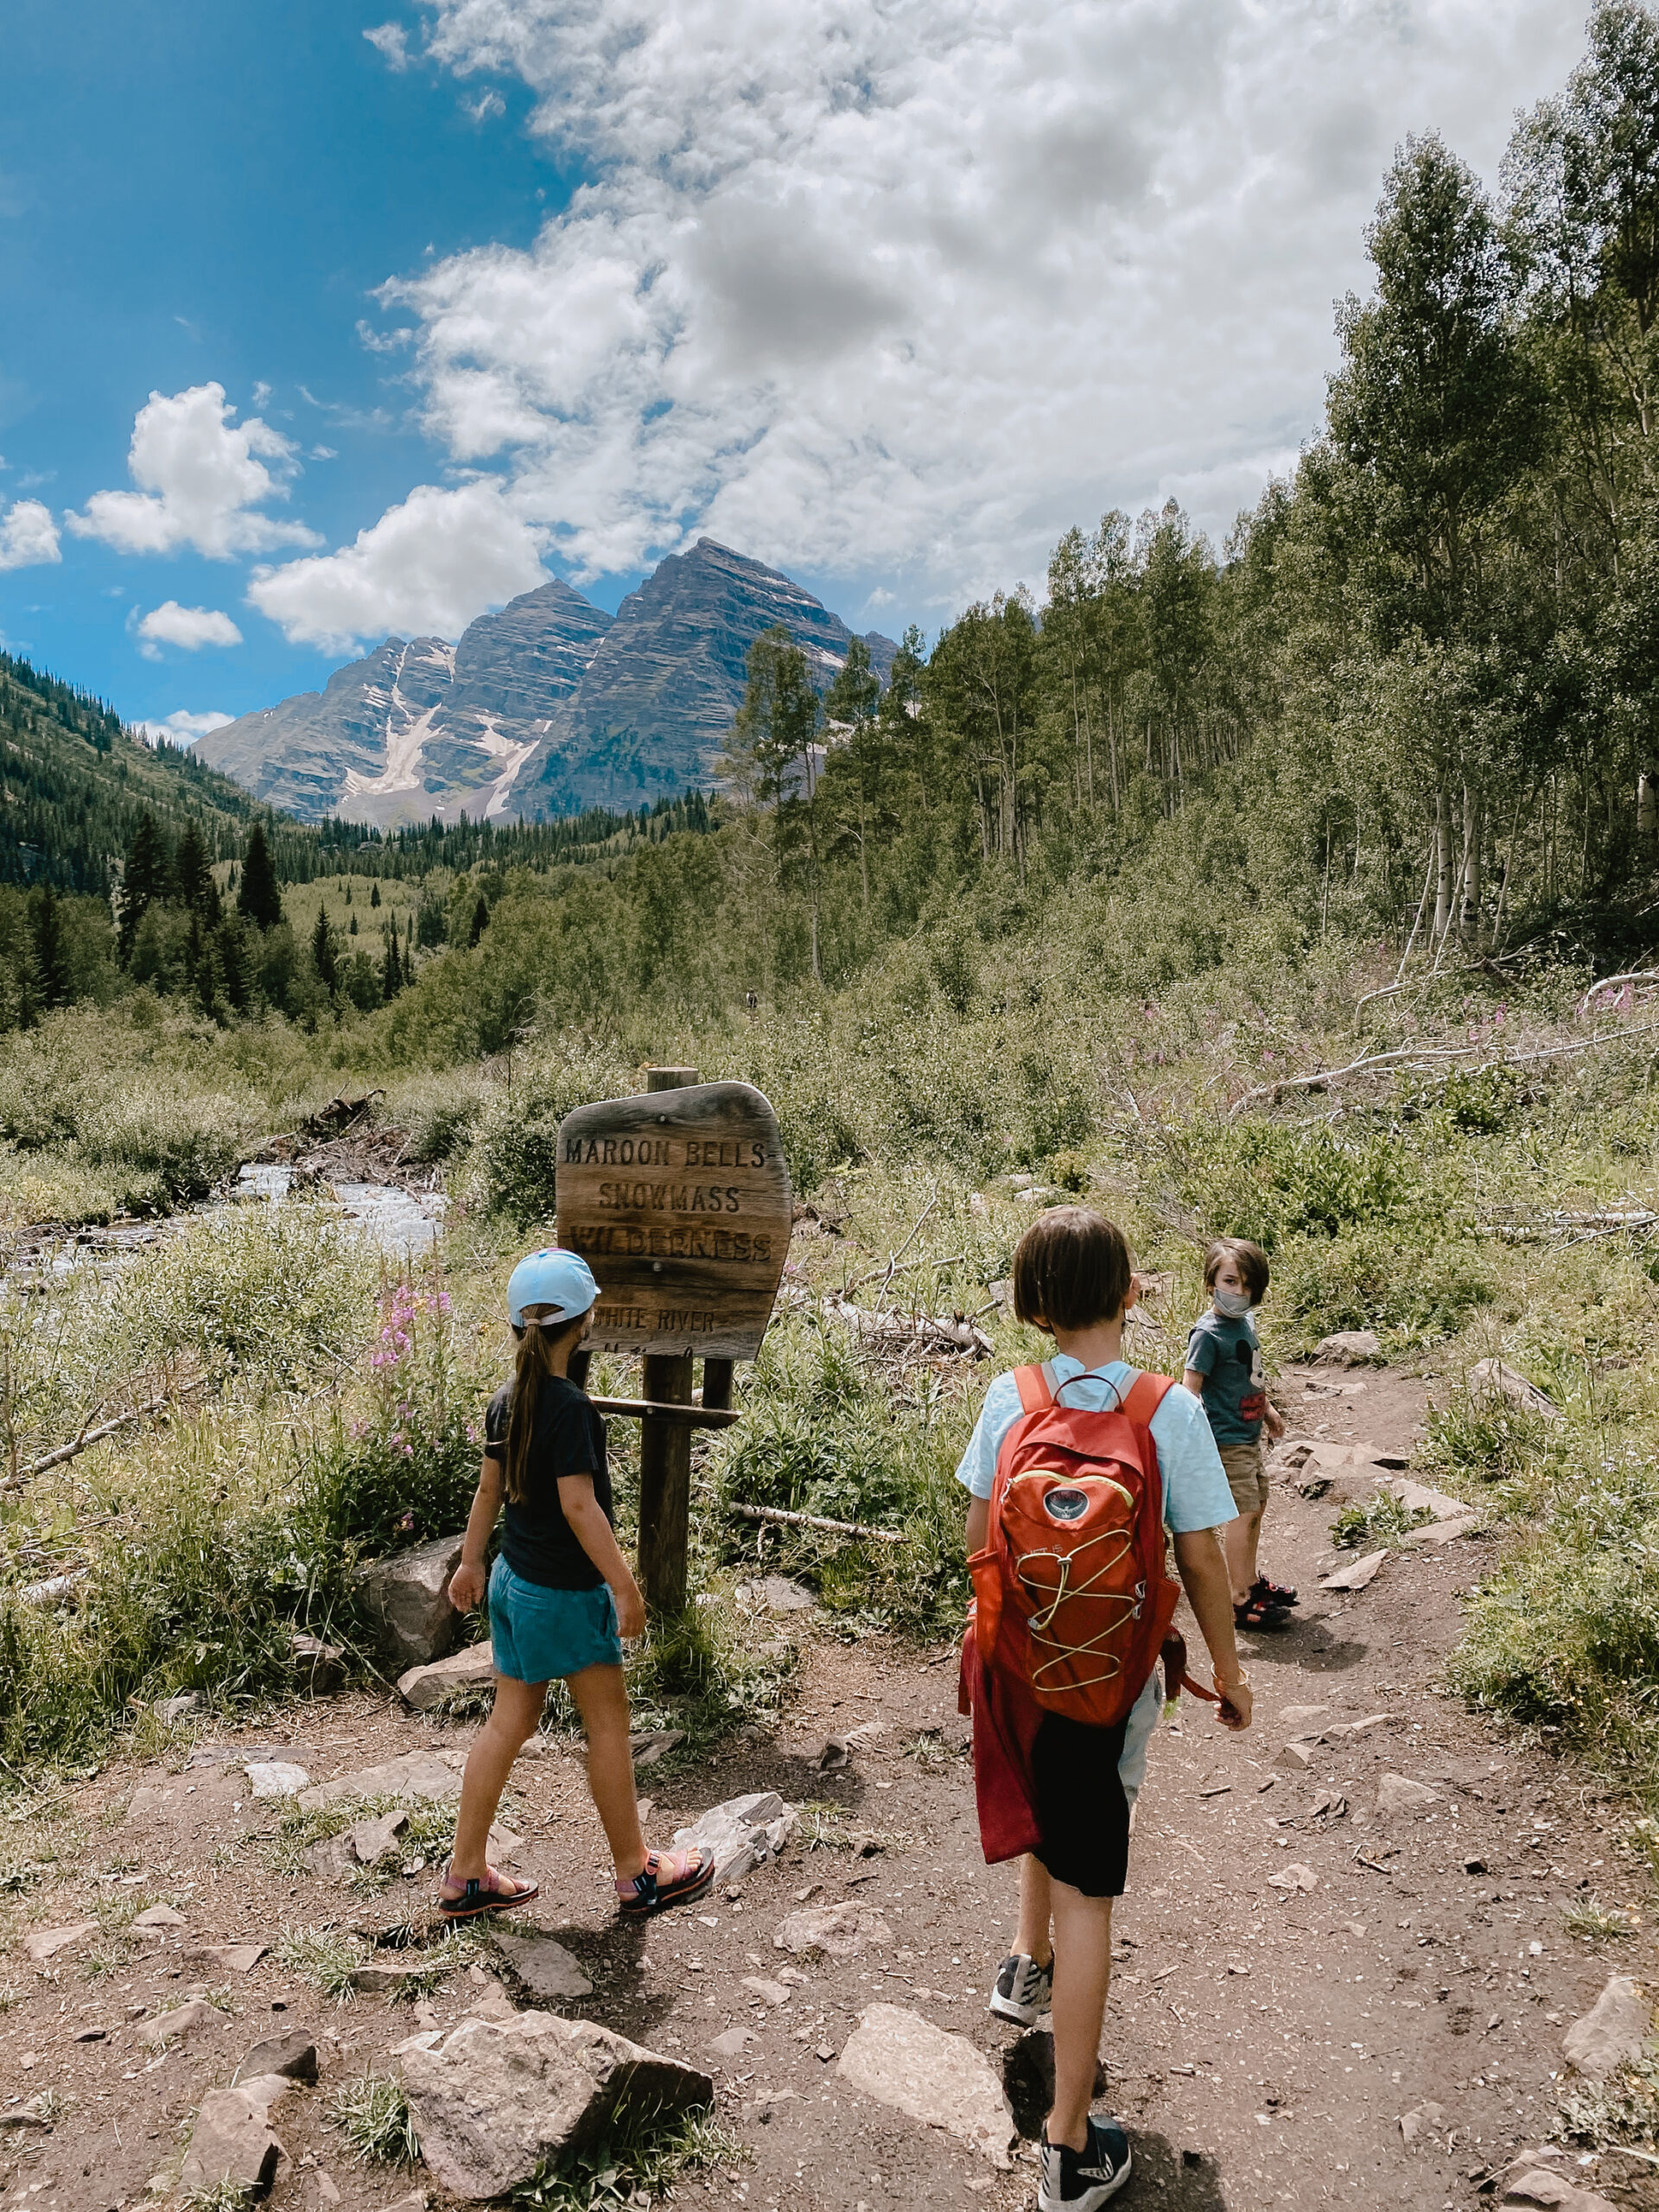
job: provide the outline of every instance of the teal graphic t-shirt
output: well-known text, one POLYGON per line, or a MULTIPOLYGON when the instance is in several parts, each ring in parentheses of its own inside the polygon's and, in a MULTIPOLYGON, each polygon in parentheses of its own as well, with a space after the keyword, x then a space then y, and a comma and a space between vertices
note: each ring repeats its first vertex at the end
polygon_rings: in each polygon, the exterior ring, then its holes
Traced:
POLYGON ((1202 1315, 1192 1329, 1185 1357, 1186 1368, 1204 1376, 1202 1403, 1218 1448, 1258 1443, 1266 1408, 1265 1370, 1250 1318, 1228 1319, 1211 1311, 1202 1315))

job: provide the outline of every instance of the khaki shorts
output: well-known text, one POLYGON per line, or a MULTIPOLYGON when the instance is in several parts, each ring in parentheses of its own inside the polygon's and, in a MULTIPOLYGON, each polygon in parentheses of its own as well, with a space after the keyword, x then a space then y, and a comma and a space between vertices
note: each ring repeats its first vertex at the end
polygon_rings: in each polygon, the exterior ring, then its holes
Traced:
POLYGON ((1263 1452, 1260 1442, 1252 1445, 1220 1446, 1219 1455, 1239 1516, 1247 1516, 1263 1510, 1268 1499, 1268 1484, 1263 1470, 1263 1452))

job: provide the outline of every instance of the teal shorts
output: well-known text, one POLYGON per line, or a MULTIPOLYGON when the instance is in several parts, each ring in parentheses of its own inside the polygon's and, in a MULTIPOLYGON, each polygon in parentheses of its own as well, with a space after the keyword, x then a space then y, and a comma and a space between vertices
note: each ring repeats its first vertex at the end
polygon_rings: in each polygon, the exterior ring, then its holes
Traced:
POLYGON ((606 1584, 587 1591, 551 1588, 526 1580, 512 1572, 504 1557, 498 1556, 490 1576, 488 1596, 493 1663, 497 1674, 532 1685, 569 1676, 596 1664, 622 1665, 623 1655, 613 1594, 606 1584))

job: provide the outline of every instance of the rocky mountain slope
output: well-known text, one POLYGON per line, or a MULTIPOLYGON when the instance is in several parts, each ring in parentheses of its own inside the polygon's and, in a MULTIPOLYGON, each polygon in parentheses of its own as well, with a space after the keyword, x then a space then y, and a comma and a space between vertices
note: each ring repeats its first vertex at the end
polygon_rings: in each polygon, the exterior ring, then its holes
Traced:
MULTIPOLYGON (((594 804, 636 806, 705 780, 743 694, 745 658, 754 637, 779 621, 790 630, 827 688, 853 636, 840 620, 785 576, 704 537, 686 555, 668 557, 612 618, 556 580, 474 621, 455 645, 434 638, 387 640, 372 654, 335 672, 325 688, 243 717, 201 741, 196 755, 257 795, 310 820, 332 813, 385 827, 431 818, 549 818, 594 804)), ((885 672, 894 647, 872 633, 872 659, 885 672)))

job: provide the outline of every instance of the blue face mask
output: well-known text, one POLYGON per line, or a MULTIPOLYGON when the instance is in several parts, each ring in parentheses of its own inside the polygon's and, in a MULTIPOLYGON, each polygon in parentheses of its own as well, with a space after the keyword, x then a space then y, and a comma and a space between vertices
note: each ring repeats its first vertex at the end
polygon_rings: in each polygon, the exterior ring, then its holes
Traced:
POLYGON ((1248 1293, 1216 1287, 1212 1292, 1212 1302, 1215 1309, 1223 1318, 1239 1319, 1246 1317, 1251 1309, 1251 1300, 1248 1293))

